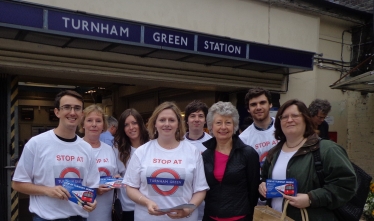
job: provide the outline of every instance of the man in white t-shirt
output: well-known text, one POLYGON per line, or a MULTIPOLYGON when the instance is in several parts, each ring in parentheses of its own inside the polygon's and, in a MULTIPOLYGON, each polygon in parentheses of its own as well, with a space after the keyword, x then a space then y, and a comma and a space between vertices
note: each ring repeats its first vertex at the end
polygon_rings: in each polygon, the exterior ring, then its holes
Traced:
POLYGON ((245 103, 247 110, 250 114, 253 120, 253 123, 239 135, 240 139, 246 144, 252 147, 256 150, 259 155, 261 166, 265 160, 267 155, 268 151, 278 143, 274 136, 274 123, 275 119, 270 117, 270 110, 272 106, 271 93, 267 90, 260 88, 254 88, 249 90, 245 97, 245 103))
POLYGON ((26 144, 14 174, 12 188, 20 192, 30 195, 30 204, 29 209, 33 216, 33 221, 58 220, 86 221, 89 212, 93 211, 97 204, 96 200, 92 203, 88 203, 82 207, 67 200, 70 196, 68 191, 61 186, 63 182, 68 181, 92 188, 98 188, 100 177, 92 148, 89 144, 75 134, 76 129, 82 117, 83 103, 83 97, 75 91, 68 90, 60 92, 56 97, 54 113, 59 119, 59 123, 58 127, 31 138, 26 144))
POLYGON ((205 151, 207 149, 206 148, 202 143, 212 138, 208 133, 204 132, 204 126, 206 122, 206 116, 208 112, 208 108, 206 104, 200 101, 194 100, 186 106, 185 111, 185 118, 184 118, 188 131, 185 136, 186 140, 187 141, 192 144, 196 146, 201 153, 205 151))
MULTIPOLYGON (((206 116, 208 112, 208 108, 206 104, 200 101, 194 100, 186 106, 185 111, 185 118, 184 118, 188 131, 185 136, 185 141, 186 141, 194 145, 201 153, 205 151, 206 147, 202 143, 212 138, 208 133, 204 132, 204 126, 206 122, 206 116)), ((204 207, 205 203, 203 201, 198 208, 198 220, 202 220, 204 213, 204 207)))

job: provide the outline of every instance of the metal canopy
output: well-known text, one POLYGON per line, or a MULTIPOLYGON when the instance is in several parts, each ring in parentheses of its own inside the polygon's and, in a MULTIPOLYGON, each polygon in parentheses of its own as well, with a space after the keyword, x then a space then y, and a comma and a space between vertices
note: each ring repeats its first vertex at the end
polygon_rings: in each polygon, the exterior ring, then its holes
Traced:
POLYGON ((74 48, 97 51, 110 52, 129 55, 203 64, 209 66, 218 66, 257 71, 266 73, 289 74, 312 70, 314 52, 310 52, 234 40, 226 38, 196 33, 122 20, 59 9, 27 3, 3 1, 0 0, 0 38, 43 44, 64 48, 74 48))
POLYGON ((359 75, 355 77, 349 78, 342 82, 331 86, 329 86, 333 89, 339 89, 350 90, 366 92, 374 92, 374 71, 370 71, 363 74, 359 75))

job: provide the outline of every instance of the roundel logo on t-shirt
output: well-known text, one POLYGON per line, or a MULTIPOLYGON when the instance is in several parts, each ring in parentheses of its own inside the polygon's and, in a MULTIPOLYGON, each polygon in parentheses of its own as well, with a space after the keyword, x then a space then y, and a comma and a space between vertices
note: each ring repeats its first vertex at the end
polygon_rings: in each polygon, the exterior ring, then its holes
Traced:
POLYGON ((111 175, 110 171, 106 168, 104 167, 100 167, 98 168, 100 175, 100 177, 104 177, 111 176, 111 175))
POLYGON ((54 169, 55 179, 55 185, 61 185, 66 181, 73 183, 81 184, 82 182, 83 168, 77 167, 70 167, 58 166, 54 166, 53 169, 54 169))
POLYGON ((185 174, 184 169, 180 168, 159 168, 149 167, 147 170, 147 183, 152 188, 147 188, 150 195, 173 196, 178 197, 183 196, 183 187, 185 179, 185 174))
POLYGON ((260 163, 261 168, 264 163, 266 159, 267 154, 268 156, 268 151, 267 151, 261 155, 259 159, 260 163))

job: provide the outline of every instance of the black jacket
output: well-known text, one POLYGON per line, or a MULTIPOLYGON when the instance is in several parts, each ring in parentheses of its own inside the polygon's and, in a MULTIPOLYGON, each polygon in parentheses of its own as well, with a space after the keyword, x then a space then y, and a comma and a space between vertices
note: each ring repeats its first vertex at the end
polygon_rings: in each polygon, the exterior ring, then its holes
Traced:
POLYGON ((205 200, 205 207, 204 216, 211 216, 223 218, 238 216, 247 215, 245 220, 252 220, 254 208, 256 206, 258 199, 258 189, 260 178, 260 170, 259 157, 256 151, 251 147, 243 143, 237 135, 233 135, 233 145, 226 167, 223 178, 221 183, 215 178, 213 173, 214 169, 214 162, 216 145, 217 143, 215 138, 212 138, 202 144, 208 149, 202 154, 204 164, 205 174, 207 182, 210 188, 207 192, 205 200))

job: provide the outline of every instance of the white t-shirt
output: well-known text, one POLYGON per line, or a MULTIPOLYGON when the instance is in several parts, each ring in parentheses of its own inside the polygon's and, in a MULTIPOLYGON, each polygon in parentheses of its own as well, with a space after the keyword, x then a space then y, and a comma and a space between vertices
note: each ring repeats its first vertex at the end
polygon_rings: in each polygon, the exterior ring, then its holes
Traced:
MULTIPOLYGON (((286 172, 288 163, 291 158, 297 151, 298 150, 291 152, 283 152, 282 149, 277 160, 274 166, 272 173, 272 179, 281 180, 283 180, 287 178, 286 176, 286 172)), ((272 208, 280 212, 282 212, 282 209, 283 197, 279 197, 277 198, 273 198, 271 202, 272 202, 272 208)))
MULTIPOLYGON (((124 188, 119 188, 117 194, 118 192, 118 198, 120 199, 123 212, 124 211, 134 211, 135 207, 135 203, 127 196, 126 189, 124 188)), ((114 148, 117 158, 117 165, 119 172, 119 173, 123 178, 126 172, 126 168, 123 163, 120 159, 119 157, 119 153, 117 148, 114 148)), ((129 160, 127 162, 127 167, 129 163, 131 158, 136 150, 136 148, 132 147, 131 146, 131 151, 129 160)))
POLYGON ((184 140, 194 145, 201 153, 205 151, 206 149, 206 148, 202 143, 212 138, 212 136, 207 133, 204 132, 203 137, 200 139, 196 140, 192 140, 188 139, 185 135, 185 139, 184 140))
MULTIPOLYGON (((253 123, 239 135, 239 138, 246 144, 252 147, 256 150, 259 155, 260 162, 262 166, 265 161, 268 151, 278 143, 278 140, 275 139, 274 134, 275 129, 274 126, 274 122, 271 128, 270 128, 264 131, 257 130, 254 125, 253 123)), ((273 122, 275 121, 273 117, 273 122)))
MULTIPOLYGON (((19 162, 16 168, 13 180, 19 182, 34 183, 32 184, 53 187, 61 184, 62 179, 70 179, 69 181, 93 188, 98 188, 99 184, 99 174, 92 148, 89 144, 82 139, 78 137, 76 141, 72 142, 65 142, 59 139, 52 130, 46 132, 31 138, 26 144, 19 162)), ((34 213, 45 219, 51 220, 69 217, 79 215, 88 218, 88 213, 82 207, 72 202, 42 195, 31 195, 29 208, 30 212, 34 213)))
MULTIPOLYGON (((98 148, 92 148, 94 153, 99 173, 100 173, 100 177, 110 176, 112 177, 117 174, 118 174, 118 170, 116 164, 116 157, 112 147, 105 143, 101 141, 101 146, 98 148)), ((112 190, 107 192, 102 195, 97 195, 97 205, 94 211, 89 213, 88 221, 102 221, 111 220, 111 213, 113 197, 114 191, 112 190)))
MULTIPOLYGON (((202 153, 207 149, 202 143, 212 138, 212 136, 204 132, 203 137, 197 140, 192 140, 188 139, 185 135, 185 141, 186 141, 192 144, 202 153)), ((198 210, 198 220, 202 220, 204 213, 205 203, 204 201, 199 205, 198 210)))
MULTIPOLYGON (((194 146, 185 141, 181 141, 178 147, 168 150, 160 146, 156 140, 151 140, 137 149, 131 159, 126 173, 124 179, 125 184, 138 189, 142 194, 156 203, 160 209, 173 207, 182 204, 189 203, 194 193, 210 189, 205 178, 203 163, 200 151, 194 146)), ((172 220, 167 215, 159 216, 155 216, 149 215, 146 207, 136 204, 135 207, 135 221, 141 221, 148 220, 157 221, 172 220)), ((196 209, 189 218, 183 218, 179 220, 197 221, 198 213, 196 209)))

